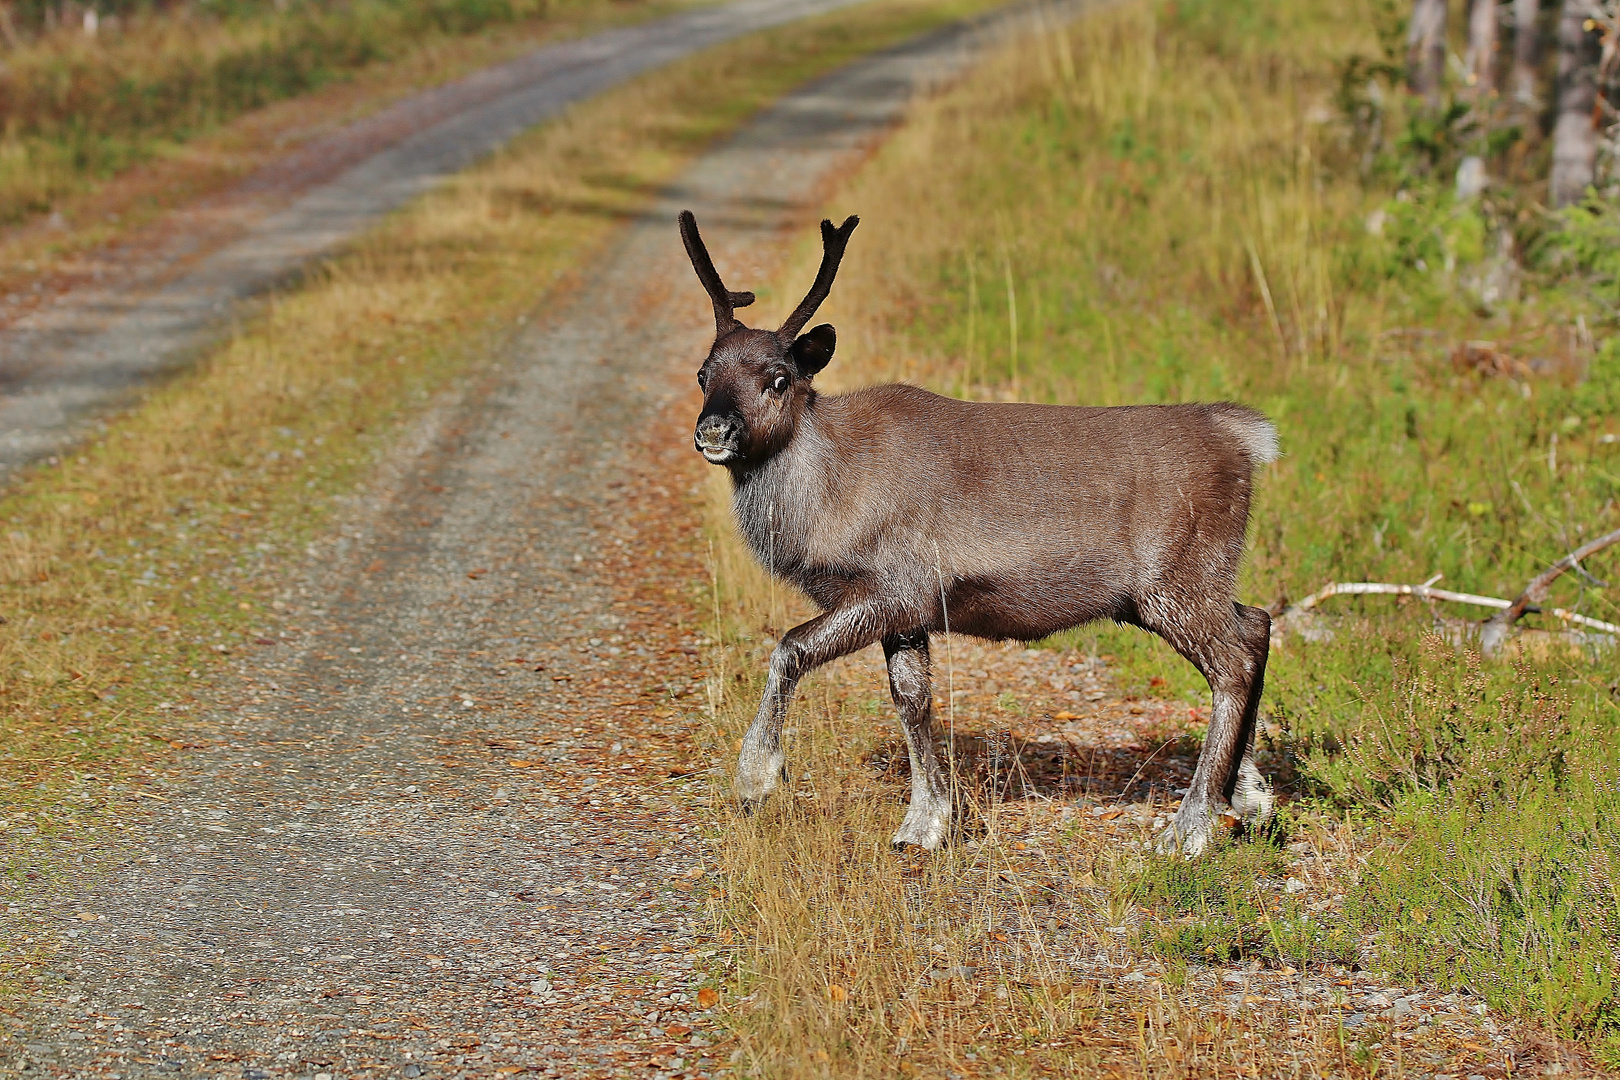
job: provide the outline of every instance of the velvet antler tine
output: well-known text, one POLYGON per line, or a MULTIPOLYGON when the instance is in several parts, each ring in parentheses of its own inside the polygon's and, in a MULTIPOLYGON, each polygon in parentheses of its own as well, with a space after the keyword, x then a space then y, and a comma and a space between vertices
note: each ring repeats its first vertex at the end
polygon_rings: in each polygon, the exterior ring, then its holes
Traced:
POLYGON ((806 296, 777 332, 782 341, 790 341, 796 337, 826 298, 837 272, 850 236, 859 222, 859 218, 852 214, 836 229, 829 220, 822 220, 821 227, 824 249, 823 258, 813 285, 806 296))
POLYGON ((734 292, 727 290, 718 273, 702 239, 693 213, 688 210, 679 214, 679 224, 684 246, 695 271, 711 300, 714 311, 717 336, 723 336, 740 325, 733 315, 734 309, 752 304, 755 298, 752 292, 734 292))

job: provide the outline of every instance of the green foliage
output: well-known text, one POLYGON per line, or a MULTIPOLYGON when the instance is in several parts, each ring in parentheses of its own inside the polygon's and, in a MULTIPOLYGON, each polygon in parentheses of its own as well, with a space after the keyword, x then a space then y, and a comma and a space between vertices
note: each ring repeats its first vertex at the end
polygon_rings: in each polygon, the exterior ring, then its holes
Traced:
POLYGON ((1447 796, 1411 799, 1400 808, 1400 857, 1372 859, 1354 905, 1356 919, 1377 932, 1380 965, 1411 978, 1428 980, 1448 988, 1465 986, 1505 1012, 1539 1015, 1564 1032, 1599 1032, 1620 1027, 1620 989, 1616 976, 1616 942, 1620 940, 1620 842, 1612 825, 1620 808, 1611 759, 1602 778, 1585 773, 1554 789, 1528 786, 1519 797, 1468 801, 1447 796))
POLYGON ((1602 198, 1593 192, 1581 203, 1567 207, 1556 214, 1556 226, 1545 233, 1536 255, 1549 272, 1582 275, 1591 283, 1595 297, 1606 307, 1611 316, 1620 312, 1620 205, 1602 198))
POLYGON ((1355 964, 1358 945, 1347 924, 1333 915, 1315 916, 1293 897, 1279 894, 1276 887, 1286 872, 1287 856, 1270 843, 1263 841, 1228 843, 1194 861, 1172 856, 1152 856, 1131 889, 1131 899, 1154 912, 1143 934, 1145 946, 1167 959, 1209 963, 1233 962, 1257 958, 1301 968, 1313 963, 1355 964))
POLYGON ((1461 654, 1436 636, 1425 639, 1417 665, 1396 658, 1391 676, 1396 692, 1365 699, 1361 721, 1345 734, 1338 753, 1314 755, 1307 769, 1336 797, 1347 802, 1396 807, 1408 796, 1429 797, 1444 794, 1461 804, 1520 800, 1531 790, 1560 791, 1567 776, 1566 749, 1572 737, 1568 699, 1560 693, 1556 675, 1534 673, 1526 663, 1517 666, 1510 680, 1501 669, 1488 673, 1472 650, 1461 654))
POLYGON ((1476 201, 1460 203, 1444 190, 1426 185, 1415 189, 1407 189, 1381 206, 1381 232, 1387 259, 1384 271, 1386 277, 1394 278, 1410 271, 1425 273, 1434 269, 1452 273, 1459 265, 1476 263, 1486 256, 1489 227, 1476 201))
POLYGON ((1606 417, 1620 414, 1620 337, 1609 337, 1597 350, 1589 364, 1586 379, 1576 386, 1570 397, 1570 405, 1580 417, 1606 417))

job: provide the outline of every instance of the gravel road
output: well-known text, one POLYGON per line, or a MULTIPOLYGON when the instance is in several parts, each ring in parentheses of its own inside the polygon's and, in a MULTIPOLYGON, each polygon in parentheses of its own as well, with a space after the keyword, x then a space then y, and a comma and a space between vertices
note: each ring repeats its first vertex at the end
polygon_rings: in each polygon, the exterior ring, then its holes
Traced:
MULTIPOLYGON (((279 1076, 704 1075, 727 1060, 697 996, 717 970, 697 939, 705 852, 686 789, 688 770, 712 767, 687 741, 702 695, 691 587, 703 579, 694 494, 704 468, 690 449, 691 378, 712 330, 707 303, 683 257, 673 222, 677 207, 694 207, 729 281, 759 285, 782 256, 782 239, 810 226, 817 191, 854 161, 921 87, 958 69, 985 31, 956 28, 853 66, 792 94, 690 170, 655 211, 628 230, 572 297, 517 333, 483 380, 427 417, 280 594, 276 619, 186 737, 199 747, 116 794, 120 826, 79 872, 1 917, 0 933, 41 950, 24 998, 0 1004, 0 1073, 33 1077, 279 1076)), ((87 779, 86 800, 105 798, 106 787, 87 779)))
POLYGON ((441 87, 419 93, 300 149, 247 179, 223 197, 173 217, 134 257, 102 259, 109 273, 0 328, 0 475, 82 437, 90 421, 157 376, 184 363, 225 326, 232 303, 269 287, 428 188, 566 107, 651 69, 734 37, 843 7, 859 0, 741 0, 548 46, 441 87))

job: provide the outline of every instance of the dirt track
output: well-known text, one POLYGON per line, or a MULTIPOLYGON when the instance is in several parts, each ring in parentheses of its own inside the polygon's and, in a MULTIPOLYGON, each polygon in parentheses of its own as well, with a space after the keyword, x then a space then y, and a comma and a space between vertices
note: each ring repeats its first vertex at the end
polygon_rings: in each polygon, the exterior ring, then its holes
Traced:
POLYGON ((0 298, 0 475, 82 437, 94 418, 158 376, 183 364, 226 326, 230 305, 278 282, 441 180, 564 108, 660 65, 747 33, 846 6, 858 0, 737 0, 534 50, 521 58, 412 96, 316 141, 252 174, 226 194, 193 206, 92 260, 94 272, 76 288, 19 317, 0 298))
POLYGON ((959 66, 972 33, 956 30, 859 64, 790 96, 692 169, 653 213, 631 228, 569 301, 517 336, 482 384, 443 404, 404 445, 281 595, 280 621, 189 736, 200 748, 127 791, 120 835, 42 903, 11 911, 6 935, 62 944, 0 1040, 0 1072, 38 1076, 470 1076, 529 1070, 560 1075, 705 1073, 722 1063, 697 1002, 706 956, 692 950, 705 853, 684 793, 685 738, 700 697, 690 587, 702 578, 691 492, 703 474, 689 443, 690 380, 712 324, 672 226, 676 207, 694 207, 731 281, 761 283, 780 256, 785 228, 809 226, 814 194, 886 126, 919 86, 959 66))

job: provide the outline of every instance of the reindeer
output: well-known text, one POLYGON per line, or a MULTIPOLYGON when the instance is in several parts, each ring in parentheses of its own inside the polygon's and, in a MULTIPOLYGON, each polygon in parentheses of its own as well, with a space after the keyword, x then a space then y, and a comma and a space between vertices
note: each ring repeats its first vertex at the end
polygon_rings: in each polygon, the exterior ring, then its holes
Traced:
POLYGON ((742 805, 752 811, 786 778, 781 731, 797 683, 809 670, 880 641, 892 695, 904 728, 911 766, 911 805, 892 842, 934 851, 949 838, 954 793, 936 752, 931 727, 930 634, 945 632, 1025 642, 1104 618, 1157 633, 1205 676, 1213 694, 1212 718, 1188 793, 1158 845, 1195 857, 1215 838, 1219 820, 1228 810, 1241 822, 1260 823, 1272 813, 1272 792, 1252 761, 1251 744, 1269 650, 1270 616, 1234 600, 1255 468, 1278 457, 1276 430, 1262 414, 1231 403, 1101 408, 959 401, 900 383, 835 395, 818 394, 812 380, 833 358, 837 334, 830 324, 800 332, 827 296, 858 218, 822 223, 823 259, 808 294, 776 331, 745 327, 733 312, 754 302, 753 293, 727 291, 688 210, 678 220, 686 252, 712 303, 717 336, 696 377, 705 397, 693 438, 706 460, 730 470, 736 524, 757 558, 812 599, 822 613, 785 633, 772 653, 763 700, 742 744, 735 788, 742 805))

